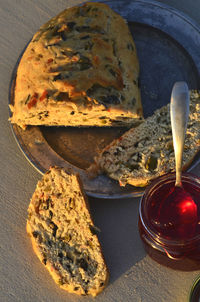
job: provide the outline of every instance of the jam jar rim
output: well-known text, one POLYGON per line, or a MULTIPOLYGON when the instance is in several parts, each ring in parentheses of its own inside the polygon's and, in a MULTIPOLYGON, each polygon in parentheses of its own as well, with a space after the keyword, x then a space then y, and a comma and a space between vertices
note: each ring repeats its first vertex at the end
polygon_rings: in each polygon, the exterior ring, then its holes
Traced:
MULTIPOLYGON (((146 189, 144 193, 141 197, 139 205, 139 218, 141 221, 142 225, 145 229, 148 234, 150 235, 151 239, 158 243, 158 244, 165 245, 185 247, 189 246, 194 243, 200 241, 200 234, 193 237, 189 239, 184 240, 172 239, 167 239, 166 237, 158 235, 149 225, 148 221, 144 220, 143 217, 145 218, 145 215, 143 215, 142 206, 144 202, 150 194, 156 187, 160 187, 162 184, 166 179, 170 180, 174 179, 175 181, 175 172, 171 172, 164 174, 154 179, 151 183, 146 189)), ((191 181, 200 187, 200 178, 192 173, 184 172, 182 174, 182 179, 191 181)))

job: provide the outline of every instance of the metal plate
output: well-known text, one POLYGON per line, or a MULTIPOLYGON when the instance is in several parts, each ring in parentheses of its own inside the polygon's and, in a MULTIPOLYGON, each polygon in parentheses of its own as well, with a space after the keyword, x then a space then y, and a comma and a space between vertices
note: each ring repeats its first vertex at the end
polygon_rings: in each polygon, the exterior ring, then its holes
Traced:
MULTIPOLYGON (((141 71, 140 76, 142 100, 145 117, 151 115, 155 109, 159 108, 169 102, 173 84, 177 81, 186 81, 190 89, 200 89, 200 29, 191 19, 174 9, 162 4, 152 1, 126 1, 104 1, 127 20, 136 45, 139 58, 141 71)), ((137 188, 132 186, 120 187, 117 182, 102 175, 92 180, 87 177, 86 169, 92 162, 95 154, 115 138, 121 135, 127 129, 123 128, 96 128, 54 127, 37 127, 31 126, 25 131, 16 125, 12 125, 13 132, 19 146, 26 157, 39 172, 43 173, 52 165, 57 165, 73 169, 80 174, 86 193, 90 196, 102 198, 114 198, 137 197, 143 193, 144 188, 137 188)), ((16 72, 20 57, 13 72, 10 88, 9 102, 13 104, 16 72)), ((200 162, 200 157, 198 156, 190 168, 191 169, 200 162)))

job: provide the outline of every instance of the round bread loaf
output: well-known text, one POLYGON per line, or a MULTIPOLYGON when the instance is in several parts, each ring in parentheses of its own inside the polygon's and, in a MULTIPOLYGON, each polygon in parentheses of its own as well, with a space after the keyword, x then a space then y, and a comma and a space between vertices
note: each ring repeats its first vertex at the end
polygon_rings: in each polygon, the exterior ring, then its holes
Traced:
POLYGON ((17 70, 14 104, 10 109, 14 112, 10 121, 24 128, 28 125, 92 126, 114 126, 129 125, 137 123, 142 119, 142 107, 138 80, 139 76, 139 66, 136 48, 127 24, 124 19, 106 4, 94 2, 88 2, 81 6, 76 6, 65 10, 44 25, 40 29, 33 37, 22 57, 17 70))

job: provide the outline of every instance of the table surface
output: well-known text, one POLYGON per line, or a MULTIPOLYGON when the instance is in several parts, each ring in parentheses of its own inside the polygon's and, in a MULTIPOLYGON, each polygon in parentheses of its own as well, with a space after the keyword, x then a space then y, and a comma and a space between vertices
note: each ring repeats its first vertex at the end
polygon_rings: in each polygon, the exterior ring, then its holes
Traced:
MULTIPOLYGON (((33 252, 30 241, 25 230, 28 204, 37 182, 42 177, 29 163, 19 149, 12 134, 10 125, 8 121, 8 99, 9 83, 13 69, 22 50, 31 37, 43 23, 67 7, 81 3, 83 1, 45 0, 37 0, 33 1, 25 0, 0 0, 0 43, 1 47, 0 56, 0 87, 1 91, 0 114, 0 127, 1 131, 0 140, 0 221, 1 225, 0 232, 0 302, 31 302, 94 301, 89 297, 79 297, 68 293, 60 289, 54 282, 45 268, 41 264, 33 252)), ((110 200, 89 198, 91 209, 95 223, 101 230, 99 237, 110 273, 110 281, 108 287, 94 300, 106 302, 119 302, 123 301, 138 302, 184 302, 188 301, 189 292, 194 281, 200 273, 200 271, 188 272, 175 271, 162 266, 151 260, 144 250, 139 237, 137 226, 139 198, 118 200, 110 200)), ((200 24, 200 1, 194 0, 186 1, 166 0, 161 2, 167 4, 183 12, 200 24)), ((200 164, 192 171, 200 177, 200 164)))

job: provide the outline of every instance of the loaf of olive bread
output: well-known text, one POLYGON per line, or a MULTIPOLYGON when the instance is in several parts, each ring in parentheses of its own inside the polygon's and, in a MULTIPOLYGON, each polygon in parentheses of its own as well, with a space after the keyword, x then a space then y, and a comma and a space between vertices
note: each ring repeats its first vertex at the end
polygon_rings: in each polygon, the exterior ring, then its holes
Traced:
MULTIPOLYGON (((95 176, 96 174, 105 173, 110 177, 119 181, 119 184, 123 186, 128 183, 134 186, 146 186, 150 181, 159 176, 168 172, 175 170, 175 161, 172 136, 169 104, 154 112, 152 116, 147 118, 142 124, 135 128, 132 128, 126 132, 119 138, 115 140, 109 145, 103 149, 101 153, 95 157, 94 162, 88 169, 89 174, 95 176)), ((186 169, 190 164, 200 149, 200 94, 196 91, 191 91, 190 96, 190 111, 188 125, 186 134, 183 158, 183 169, 186 169)))
POLYGON ((17 70, 14 104, 10 106, 12 113, 11 122, 15 123, 24 128, 28 125, 96 126, 118 126, 138 123, 142 117, 142 107, 138 80, 139 76, 139 64, 135 45, 127 24, 124 19, 106 4, 94 2, 88 2, 81 6, 72 7, 65 10, 44 25, 40 29, 33 37, 22 57, 17 70))
POLYGON ((90 295, 95 296, 103 290, 107 283, 109 275, 101 249, 101 247, 96 234, 98 229, 94 225, 89 212, 88 203, 81 186, 78 176, 74 174, 69 174, 62 169, 57 167, 52 167, 43 177, 38 183, 35 191, 32 197, 28 210, 27 231, 30 236, 34 250, 40 260, 46 267, 56 282, 62 288, 69 292, 81 295, 90 295))

